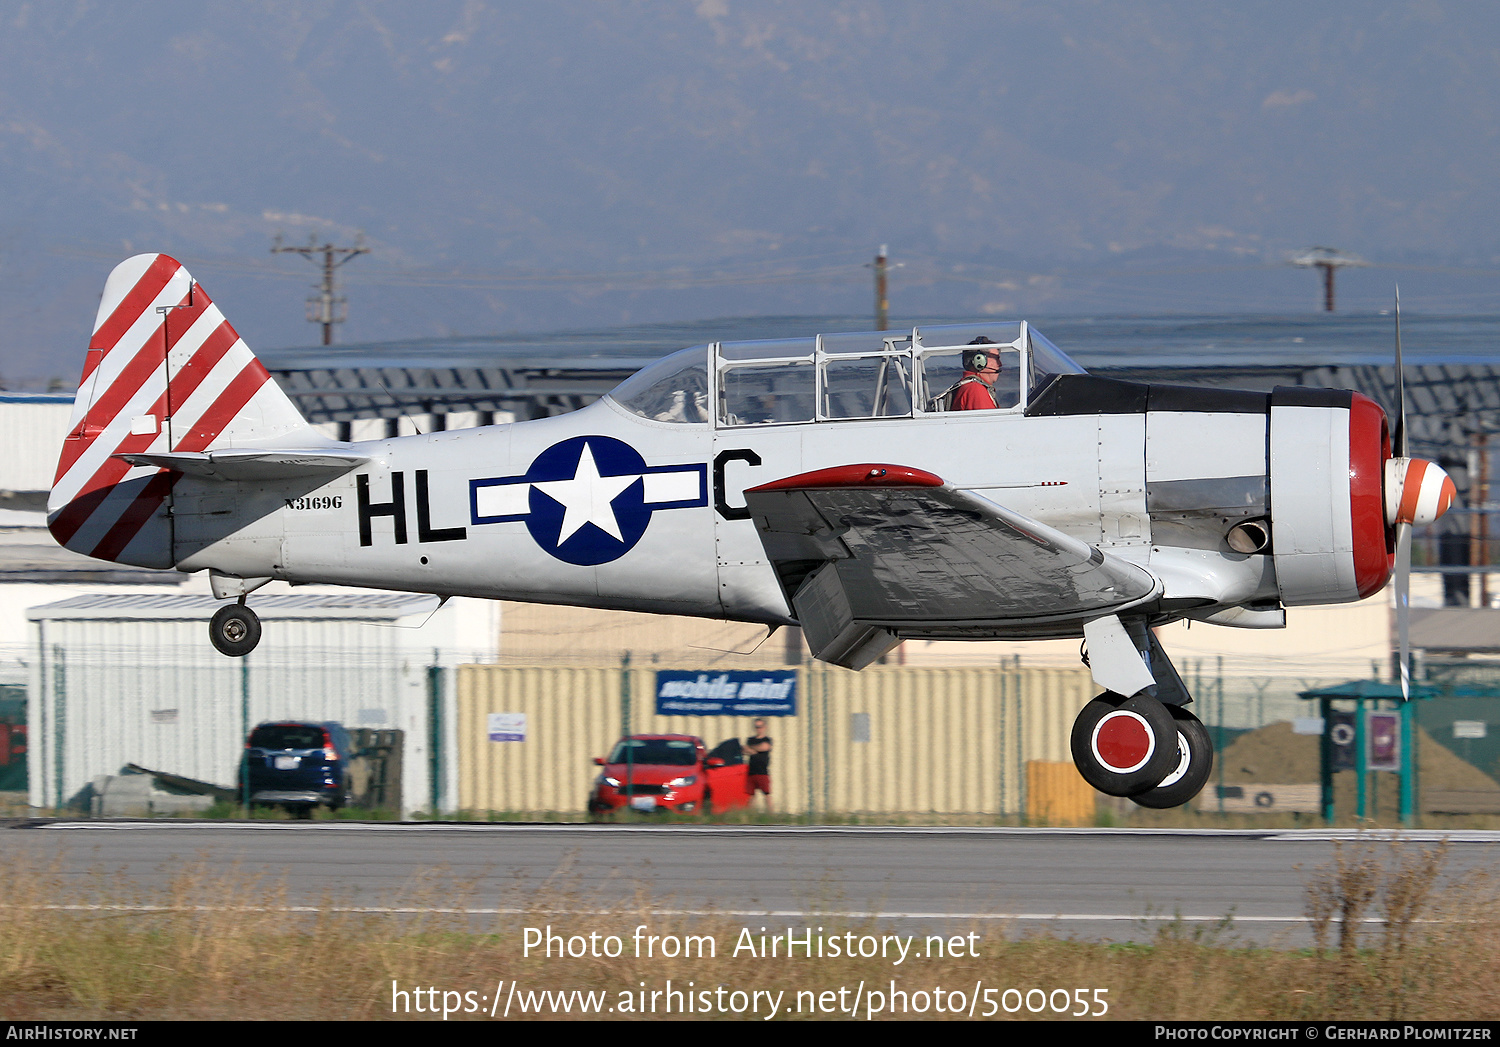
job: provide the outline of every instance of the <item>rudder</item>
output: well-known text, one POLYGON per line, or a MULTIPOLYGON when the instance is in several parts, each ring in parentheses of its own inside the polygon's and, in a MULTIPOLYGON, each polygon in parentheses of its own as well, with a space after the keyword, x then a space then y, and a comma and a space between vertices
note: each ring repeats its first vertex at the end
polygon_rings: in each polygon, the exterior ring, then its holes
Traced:
POLYGON ((173 567, 170 494, 181 474, 150 466, 133 466, 116 456, 129 453, 202 451, 227 447, 271 447, 326 442, 307 423, 207 295, 180 263, 166 255, 148 253, 125 260, 109 275, 99 307, 70 424, 48 505, 49 530, 62 546, 95 558, 153 568, 173 567))

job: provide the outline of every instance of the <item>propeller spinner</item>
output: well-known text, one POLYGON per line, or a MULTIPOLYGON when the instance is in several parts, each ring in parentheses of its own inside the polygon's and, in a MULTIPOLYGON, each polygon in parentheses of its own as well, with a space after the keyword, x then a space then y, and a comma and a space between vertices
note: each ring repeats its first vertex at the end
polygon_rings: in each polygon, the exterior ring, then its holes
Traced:
POLYGON ((1450 507, 1456 495, 1456 488, 1447 473, 1437 465, 1422 459, 1394 457, 1386 461, 1384 482, 1386 522, 1388 526, 1430 524, 1442 516, 1450 507))

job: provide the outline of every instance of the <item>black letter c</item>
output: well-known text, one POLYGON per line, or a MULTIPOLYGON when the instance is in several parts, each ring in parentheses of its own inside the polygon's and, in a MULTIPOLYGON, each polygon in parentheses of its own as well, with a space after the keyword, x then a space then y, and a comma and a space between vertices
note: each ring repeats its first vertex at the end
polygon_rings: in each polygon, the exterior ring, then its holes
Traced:
POLYGON ((727 504, 725 484, 725 465, 731 461, 743 461, 752 466, 759 466, 763 463, 761 457, 751 449, 731 449, 720 452, 714 459, 713 477, 714 487, 714 504, 717 512, 724 520, 735 520, 750 519, 751 513, 746 506, 732 507, 727 504))

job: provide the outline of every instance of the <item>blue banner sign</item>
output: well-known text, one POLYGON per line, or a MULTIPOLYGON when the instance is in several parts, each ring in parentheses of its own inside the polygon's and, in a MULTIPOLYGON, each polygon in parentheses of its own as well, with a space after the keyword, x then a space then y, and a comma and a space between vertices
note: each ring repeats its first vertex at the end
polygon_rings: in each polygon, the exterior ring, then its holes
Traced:
POLYGON ((656 672, 656 711, 658 715, 790 716, 796 713, 796 670, 764 672, 744 671, 706 672, 661 671, 656 672))

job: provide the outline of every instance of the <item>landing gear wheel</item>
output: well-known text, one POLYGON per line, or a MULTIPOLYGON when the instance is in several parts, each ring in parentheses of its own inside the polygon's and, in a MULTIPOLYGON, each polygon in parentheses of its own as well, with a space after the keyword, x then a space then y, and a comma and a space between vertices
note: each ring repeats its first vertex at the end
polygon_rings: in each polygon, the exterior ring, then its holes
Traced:
POLYGON ((1107 691, 1086 705, 1075 721, 1071 737, 1072 756, 1081 776, 1094 788, 1108 795, 1133 796, 1155 788, 1171 772, 1178 761, 1178 745, 1174 744, 1177 731, 1173 716, 1160 701, 1143 693, 1129 698, 1107 691))
POLYGON ((215 648, 224 655, 235 657, 244 657, 256 647, 261 637, 262 630, 260 620, 249 607, 238 604, 230 604, 220 608, 212 618, 209 627, 210 640, 215 648))
POLYGON ((1165 809, 1183 805, 1198 794, 1211 776, 1213 764, 1213 746, 1206 728, 1197 717, 1185 708, 1169 706, 1169 711, 1176 722, 1179 750, 1178 764, 1157 787, 1129 798, 1142 808, 1165 809))

